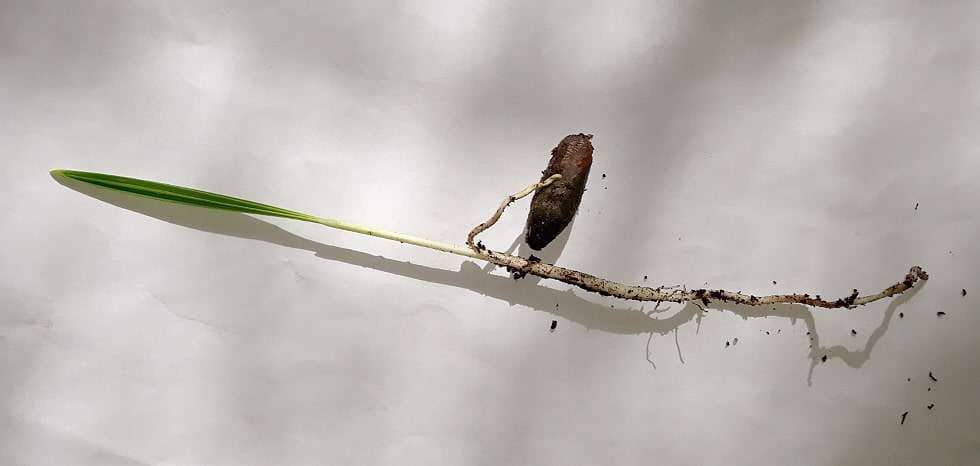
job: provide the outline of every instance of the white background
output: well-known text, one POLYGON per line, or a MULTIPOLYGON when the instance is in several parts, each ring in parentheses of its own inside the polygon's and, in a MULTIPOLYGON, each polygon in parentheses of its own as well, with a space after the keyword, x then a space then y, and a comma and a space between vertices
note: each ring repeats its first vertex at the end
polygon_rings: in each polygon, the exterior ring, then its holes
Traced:
MULTIPOLYGON (((980 460, 980 314, 978 308, 980 169, 980 3, 947 1, 528 2, 144 2, 0 0, 0 317, 0 463, 33 465, 540 464, 978 464, 980 460), (599 298, 554 281, 514 280, 467 259, 306 224, 181 207, 88 190, 89 196, 56 183, 47 173, 53 167, 101 171, 197 187, 456 244, 510 193, 537 179, 557 141, 579 131, 595 134, 595 164, 577 221, 544 257, 565 266, 632 283, 720 287, 758 294, 796 292, 845 297, 855 287, 870 293, 901 279, 911 265, 921 264, 933 277, 919 292, 852 311, 713 307, 705 315, 691 305, 653 306, 599 298)), ((520 234, 528 207, 525 199, 482 238, 492 249, 507 249, 520 234)))

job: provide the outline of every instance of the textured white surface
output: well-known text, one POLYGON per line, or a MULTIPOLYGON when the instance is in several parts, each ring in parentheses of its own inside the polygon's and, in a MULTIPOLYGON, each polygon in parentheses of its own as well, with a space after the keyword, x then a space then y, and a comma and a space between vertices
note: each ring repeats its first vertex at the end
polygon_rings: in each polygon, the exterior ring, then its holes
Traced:
MULTIPOLYGON (((347 2, 90 2, 7 0, 0 4, 0 239, 0 463, 33 465, 500 464, 962 464, 980 464, 980 314, 978 306, 980 171, 980 5, 976 2, 550 2, 347 2), (304 224, 164 205, 95 191, 96 198, 62 187, 46 174, 52 167, 102 171, 188 185, 438 240, 458 242, 508 194, 535 180, 560 138, 580 130, 596 134, 593 174, 574 228, 545 256, 563 265, 623 281, 731 288, 758 294, 799 291, 835 296, 881 289, 919 263, 934 277, 918 294, 854 311, 713 309, 701 319, 695 307, 675 306, 647 318, 637 305, 586 295, 555 282, 515 281, 465 259, 304 224)), ((482 239, 503 250, 519 235, 528 203, 524 200, 482 239)))

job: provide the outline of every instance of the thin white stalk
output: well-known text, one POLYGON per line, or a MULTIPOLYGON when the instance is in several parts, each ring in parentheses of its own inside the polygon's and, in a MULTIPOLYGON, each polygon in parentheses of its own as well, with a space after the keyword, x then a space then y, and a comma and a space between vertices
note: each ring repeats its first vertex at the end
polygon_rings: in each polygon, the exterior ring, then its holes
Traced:
POLYGON ((318 217, 313 217, 309 221, 329 227, 347 231, 391 240, 435 250, 472 258, 486 260, 484 256, 464 246, 443 243, 422 238, 346 222, 338 220, 318 217))
MULTIPOLYGON (((309 221, 333 228, 391 240, 435 250, 487 261, 494 262, 493 257, 480 249, 475 245, 471 244, 476 235, 493 225, 500 217, 508 205, 548 185, 561 178, 561 174, 555 174, 541 182, 532 184, 504 200, 504 201, 492 217, 487 221, 479 225, 470 232, 467 242, 470 247, 448 244, 430 240, 423 238, 346 222, 334 219, 310 216, 309 221)), ((521 258, 514 256, 509 256, 519 260, 521 258)))

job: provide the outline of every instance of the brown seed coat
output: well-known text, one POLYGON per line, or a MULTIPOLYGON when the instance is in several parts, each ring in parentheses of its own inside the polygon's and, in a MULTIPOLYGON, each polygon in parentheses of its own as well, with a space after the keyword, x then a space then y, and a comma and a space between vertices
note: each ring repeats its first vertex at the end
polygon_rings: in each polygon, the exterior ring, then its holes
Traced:
POLYGON ((543 172, 542 181, 555 174, 561 174, 562 178, 539 190, 533 196, 526 226, 526 243, 534 250, 541 250, 557 237, 571 221, 579 207, 591 167, 594 148, 590 141, 593 135, 580 133, 566 136, 552 151, 552 156, 547 167, 543 172))

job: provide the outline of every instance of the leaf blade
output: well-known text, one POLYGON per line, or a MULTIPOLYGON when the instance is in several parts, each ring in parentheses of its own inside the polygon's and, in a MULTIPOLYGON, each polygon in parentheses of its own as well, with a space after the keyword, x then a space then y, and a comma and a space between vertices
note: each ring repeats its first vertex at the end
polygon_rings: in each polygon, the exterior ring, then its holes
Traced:
POLYGON ((66 178, 114 190, 180 204, 244 213, 279 217, 306 221, 317 222, 317 217, 271 205, 202 190, 148 180, 101 173, 60 169, 50 171, 52 176, 66 178))

